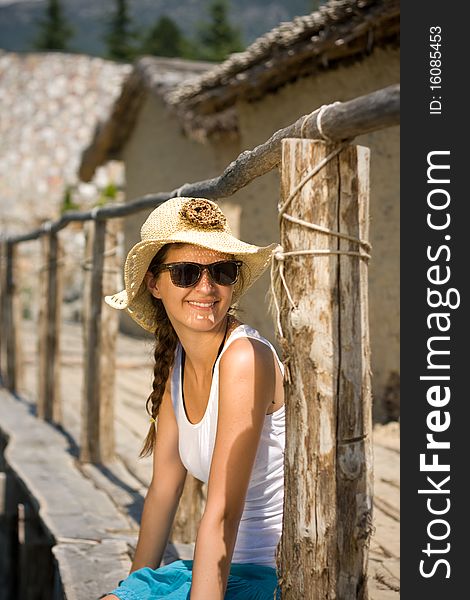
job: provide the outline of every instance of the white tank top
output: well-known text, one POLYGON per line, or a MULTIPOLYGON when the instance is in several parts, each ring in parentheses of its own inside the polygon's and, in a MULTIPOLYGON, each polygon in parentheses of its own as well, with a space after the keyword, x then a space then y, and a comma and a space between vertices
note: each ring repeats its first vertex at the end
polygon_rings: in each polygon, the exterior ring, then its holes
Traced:
MULTIPOLYGON (((273 413, 266 416, 247 492, 244 509, 239 526, 237 538, 232 559, 232 563, 251 563, 275 567, 275 551, 281 535, 282 525, 284 486, 285 410, 283 406, 273 413)), ((219 365, 221 357, 229 345, 238 337, 247 337, 259 340, 271 348, 284 375, 284 366, 271 343, 260 335, 258 331, 246 324, 240 324, 229 336, 215 364, 207 408, 201 420, 193 425, 188 419, 184 408, 181 390, 181 367, 182 345, 178 342, 175 354, 175 360, 171 383, 171 395, 179 431, 179 451, 182 463, 194 477, 205 483, 208 481, 217 428, 218 409, 219 365)))

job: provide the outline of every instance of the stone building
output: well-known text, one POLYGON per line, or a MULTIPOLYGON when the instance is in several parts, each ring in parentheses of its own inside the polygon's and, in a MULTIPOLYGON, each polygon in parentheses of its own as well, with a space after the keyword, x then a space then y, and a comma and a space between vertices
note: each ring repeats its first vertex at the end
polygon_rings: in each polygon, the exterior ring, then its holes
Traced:
MULTIPOLYGON (((148 60, 135 66, 133 77, 140 81, 139 92, 143 98, 138 104, 116 105, 101 135, 95 137, 83 158, 80 173, 84 180, 90 179, 96 168, 111 158, 119 157, 125 162, 126 196, 129 200, 150 192, 171 191, 185 183, 206 179, 220 174, 239 153, 266 141, 274 132, 324 104, 351 99, 399 82, 399 4, 397 0, 330 0, 317 11, 279 26, 258 39, 243 52, 232 55, 224 62, 168 92, 164 92, 151 84, 152 72, 158 73, 159 63, 148 60)), ((356 138, 354 142, 371 148, 371 240, 374 254, 369 267, 370 317, 375 418, 380 421, 397 414, 399 381, 399 127, 395 127, 356 138)), ((246 241, 262 245, 278 240, 277 203, 279 192, 279 173, 273 171, 219 203, 228 216, 232 229, 246 241)), ((243 317, 274 343, 274 328, 264 301, 270 277, 267 272, 248 293, 241 304, 243 317)), ((148 213, 126 219, 125 244, 127 250, 139 240, 139 228, 148 213)), ((127 315, 122 315, 122 328, 137 333, 137 329, 127 315)))
POLYGON ((3 232, 24 231, 27 226, 35 227, 44 221, 59 216, 66 186, 74 188, 75 201, 86 203, 87 198, 93 198, 93 187, 98 188, 109 179, 99 172, 91 187, 78 182, 77 172, 81 154, 92 136, 98 121, 106 115, 120 91, 123 82, 131 70, 131 66, 82 55, 49 52, 21 54, 0 52, 0 222, 3 232))
MULTIPOLYGON (((93 179, 88 184, 78 181, 77 172, 82 152, 92 136, 98 121, 106 115, 120 91, 123 82, 132 70, 130 66, 87 56, 52 52, 21 54, 0 52, 0 230, 3 236, 25 233, 40 226, 43 222, 59 218, 64 207, 76 205, 80 209, 89 208, 99 201, 102 193, 110 183, 122 189, 122 164, 111 161, 97 170, 93 179)), ((84 238, 81 225, 76 223, 61 231, 60 238, 66 251, 64 318, 76 318, 79 313, 81 285, 80 255, 83 251, 84 238)), ((23 302, 24 316, 33 316, 38 303, 31 301, 37 289, 37 278, 41 276, 43 265, 39 264, 39 247, 37 241, 20 244, 19 249, 17 279, 23 302)))

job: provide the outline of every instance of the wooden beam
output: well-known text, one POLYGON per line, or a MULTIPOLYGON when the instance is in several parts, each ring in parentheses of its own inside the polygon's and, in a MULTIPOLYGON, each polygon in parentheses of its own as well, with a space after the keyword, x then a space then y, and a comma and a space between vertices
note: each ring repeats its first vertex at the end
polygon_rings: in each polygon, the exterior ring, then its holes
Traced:
POLYGON ((93 223, 92 237, 93 241, 91 262, 94 268, 89 271, 89 283, 85 283, 84 312, 84 333, 85 337, 84 350, 84 375, 80 456, 81 462, 101 462, 100 433, 101 423, 100 396, 101 336, 103 292, 103 276, 105 243, 106 221, 96 219, 93 223))
POLYGON ((17 576, 18 584, 17 597, 22 600, 30 600, 47 596, 51 589, 54 573, 53 557, 51 551, 53 544, 51 536, 46 533, 30 504, 25 501, 18 503, 18 521, 17 576))
POLYGON ((37 405, 38 417, 61 424, 62 418, 60 387, 60 332, 62 293, 62 274, 63 270, 60 266, 60 262, 63 258, 63 252, 57 232, 51 232, 42 239, 42 263, 45 269, 40 271, 39 291, 38 336, 38 388, 37 405))
POLYGON ((6 247, 7 243, 3 236, 0 240, 0 330, 2 333, 0 336, 0 376, 4 384, 6 384, 7 375, 6 374, 6 344, 5 340, 6 332, 6 247))
MULTIPOLYGON (((116 349, 120 313, 103 302, 102 309, 100 368, 100 454, 102 462, 114 459, 115 451, 114 424, 114 410, 116 367, 116 349)), ((106 222, 105 250, 103 269, 103 296, 114 294, 115 290, 123 287, 121 262, 118 250, 123 227, 123 219, 115 219, 106 222)))
MULTIPOLYGON (((285 382, 286 402, 286 425, 284 524, 280 547, 281 586, 283 597, 321 600, 331 597, 366 600, 367 547, 371 530, 371 400, 370 396, 366 264, 357 256, 338 256, 337 251, 358 251, 358 245, 283 219, 281 225, 281 242, 284 252, 313 249, 326 251, 332 254, 284 256, 285 280, 296 308, 292 307, 283 287, 278 287, 284 339, 278 340, 285 351, 290 379, 285 382)), ((348 145, 341 153, 327 163, 293 198, 287 210, 288 215, 355 238, 368 239, 368 149, 348 145)), ((332 145, 308 140, 284 140, 283 145, 281 196, 283 204, 302 178, 332 151, 332 145)))
POLYGON ((16 393, 18 389, 19 361, 19 320, 20 314, 18 308, 18 301, 14 275, 17 251, 18 247, 7 239, 5 249, 5 260, 3 310, 2 334, 4 337, 6 370, 5 371, 5 385, 12 393, 16 393))
MULTIPOLYGON (((372 461, 372 401, 370 375, 370 353, 368 307, 368 272, 367 261, 346 255, 340 255, 338 284, 339 322, 338 342, 340 354, 340 366, 337 393, 336 456, 337 462, 338 544, 339 564, 338 597, 367 599, 368 548, 372 531, 373 470, 372 461)), ((338 226, 339 232, 364 240, 369 240, 369 191, 370 149, 360 146, 350 146, 339 155, 340 180, 338 226)), ((339 247, 341 251, 358 251, 358 245, 340 238, 339 247)))
POLYGON ((119 277, 121 270, 117 253, 118 236, 122 228, 122 220, 108 221, 97 220, 87 225, 86 232, 85 280, 84 291, 84 384, 83 388, 80 460, 84 462, 103 463, 113 459, 115 450, 114 433, 114 398, 116 353, 115 349, 118 329, 118 313, 110 307, 104 305, 103 296, 112 292, 123 283, 119 277))
POLYGON ((184 544, 193 543, 197 536, 200 521, 203 515, 206 503, 207 485, 203 483, 188 473, 186 479, 184 488, 175 517, 170 534, 170 539, 184 544))

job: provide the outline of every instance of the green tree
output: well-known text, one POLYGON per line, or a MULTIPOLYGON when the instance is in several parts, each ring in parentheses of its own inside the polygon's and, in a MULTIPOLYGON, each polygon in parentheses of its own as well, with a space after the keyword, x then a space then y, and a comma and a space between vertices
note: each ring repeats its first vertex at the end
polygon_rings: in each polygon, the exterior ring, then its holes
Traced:
POLYGON ((230 24, 228 16, 228 5, 227 0, 211 0, 209 7, 209 22, 200 24, 198 40, 200 47, 200 58, 211 61, 223 61, 230 53, 243 50, 240 31, 230 24))
POLYGON ((62 7, 59 0, 48 0, 45 17, 39 20, 38 24, 40 29, 39 34, 34 43, 34 47, 39 50, 53 50, 64 51, 68 49, 68 43, 73 34, 73 29, 68 23, 64 17, 62 7))
POLYGON ((108 27, 108 31, 105 37, 108 58, 120 61, 132 61, 135 57, 137 52, 134 43, 136 39, 136 34, 133 29, 132 20, 129 13, 127 0, 115 0, 116 7, 115 12, 110 21, 108 27))
POLYGON ((185 53, 185 41, 180 29, 176 23, 169 17, 165 16, 161 16, 157 21, 154 26, 150 29, 145 37, 141 50, 142 54, 154 55, 155 56, 174 57, 183 56, 185 53))

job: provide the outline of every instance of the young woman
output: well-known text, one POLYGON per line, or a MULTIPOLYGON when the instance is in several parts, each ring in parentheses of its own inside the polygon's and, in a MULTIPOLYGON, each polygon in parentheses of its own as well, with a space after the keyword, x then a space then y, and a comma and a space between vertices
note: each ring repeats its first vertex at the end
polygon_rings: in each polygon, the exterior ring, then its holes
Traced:
POLYGON ((255 330, 235 317, 235 304, 267 267, 276 244, 261 248, 242 242, 233 236, 222 212, 215 202, 199 198, 172 198, 153 211, 142 226, 141 241, 130 250, 125 263, 125 290, 104 300, 113 307, 126 310, 135 321, 156 336, 153 390, 148 400, 152 423, 140 456, 153 452, 153 477, 145 499, 138 542, 130 574, 105 599, 136 600, 167 598, 174 600, 270 600, 279 595, 276 574, 276 549, 281 534, 284 487, 284 428, 283 365, 272 345, 255 330), (198 529, 193 561, 175 561, 160 567, 188 471, 207 485, 207 502, 198 529))

